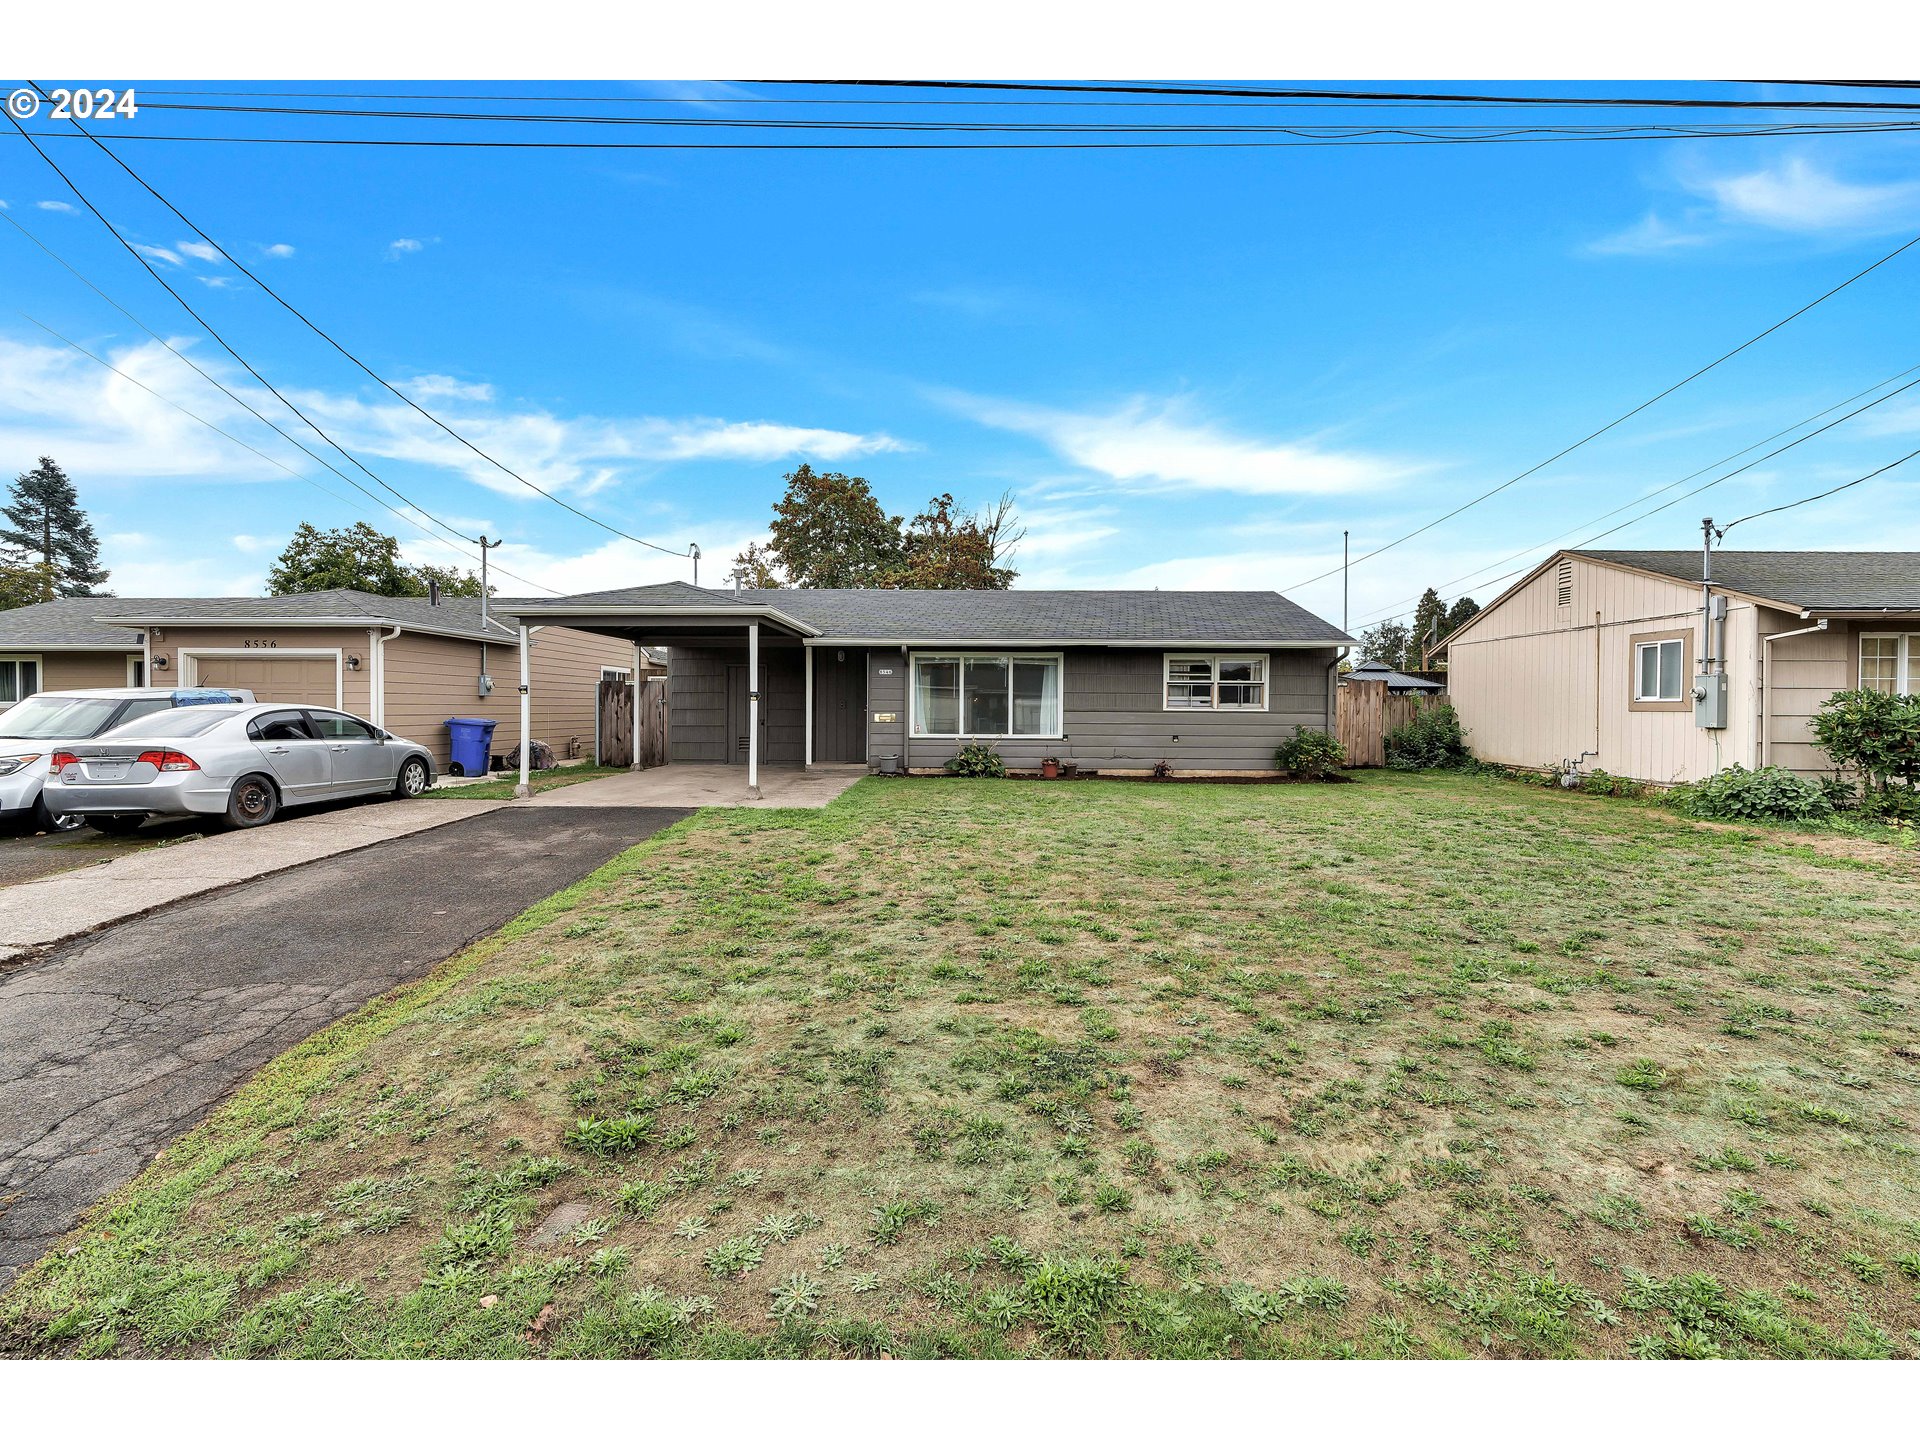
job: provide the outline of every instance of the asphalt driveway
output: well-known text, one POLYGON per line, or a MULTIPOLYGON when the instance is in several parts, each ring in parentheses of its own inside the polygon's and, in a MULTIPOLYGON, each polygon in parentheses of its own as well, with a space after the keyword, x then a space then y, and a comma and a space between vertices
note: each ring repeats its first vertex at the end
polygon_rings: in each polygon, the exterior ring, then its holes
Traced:
POLYGON ((63 943, 0 979, 0 1287, 74 1225, 87 1207, 138 1172, 172 1138, 194 1124, 258 1066, 370 998, 412 978, 690 810, 634 807, 499 810, 247 882, 63 943))

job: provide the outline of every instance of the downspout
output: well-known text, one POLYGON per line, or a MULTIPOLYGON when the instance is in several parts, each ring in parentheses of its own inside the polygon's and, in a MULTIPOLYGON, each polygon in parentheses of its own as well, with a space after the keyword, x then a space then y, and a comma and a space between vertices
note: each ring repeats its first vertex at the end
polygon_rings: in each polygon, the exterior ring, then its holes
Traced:
POLYGON ((910 650, 903 644, 900 648, 903 680, 901 708, 899 712, 902 734, 901 775, 910 775, 912 770, 910 753, 913 675, 910 650))
POLYGON ((1591 755, 1597 759, 1601 751, 1603 667, 1602 636, 1602 611, 1595 610, 1595 657, 1594 680, 1595 693, 1594 718, 1594 737, 1591 755))
POLYGON ((1770 720, 1771 661, 1771 644, 1779 639, 1826 631, 1830 622, 1823 618, 1814 624, 1801 629, 1762 636, 1762 666, 1759 678, 1760 700, 1760 769, 1770 765, 1771 747, 1770 720))
POLYGON ((1338 668, 1349 652, 1349 646, 1339 646, 1327 666, 1326 701, 1326 734, 1333 735, 1337 727, 1337 710, 1338 668))
POLYGON ((377 626, 369 632, 372 640, 371 669, 372 673, 370 683, 372 687, 371 706, 373 724, 385 729, 385 669, 384 646, 387 641, 398 637, 402 632, 402 628, 395 624, 388 633, 382 634, 377 626))
POLYGON ((148 687, 154 686, 152 663, 151 630, 143 630, 141 634, 142 654, 142 685, 148 687))
POLYGON ((523 799, 531 796, 529 776, 530 763, 530 686, 529 629, 523 622, 518 628, 519 668, 519 776, 514 798, 523 799))

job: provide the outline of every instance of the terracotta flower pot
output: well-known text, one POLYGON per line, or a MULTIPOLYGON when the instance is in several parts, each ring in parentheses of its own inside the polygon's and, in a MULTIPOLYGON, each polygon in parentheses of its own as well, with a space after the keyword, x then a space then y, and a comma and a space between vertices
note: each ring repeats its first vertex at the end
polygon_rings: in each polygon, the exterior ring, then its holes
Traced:
POLYGON ((1044 758, 1041 765, 1042 778, 1050 780, 1058 778, 1060 771, 1060 765, 1058 760, 1054 758, 1044 758))

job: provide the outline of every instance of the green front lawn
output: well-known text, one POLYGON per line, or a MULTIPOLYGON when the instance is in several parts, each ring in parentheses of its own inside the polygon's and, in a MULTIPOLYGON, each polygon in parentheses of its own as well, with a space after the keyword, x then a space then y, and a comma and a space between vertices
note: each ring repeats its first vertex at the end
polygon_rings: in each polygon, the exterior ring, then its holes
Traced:
POLYGON ((14 1353, 304 1355, 1889 1356, 1920 1350, 1920 1151, 1915 1150, 1920 874, 1908 853, 1700 826, 1637 805, 1463 777, 1373 774, 1353 786, 1229 787, 866 780, 825 811, 706 811, 649 841, 469 952, 277 1060, 0 1299, 0 1348, 14 1353))

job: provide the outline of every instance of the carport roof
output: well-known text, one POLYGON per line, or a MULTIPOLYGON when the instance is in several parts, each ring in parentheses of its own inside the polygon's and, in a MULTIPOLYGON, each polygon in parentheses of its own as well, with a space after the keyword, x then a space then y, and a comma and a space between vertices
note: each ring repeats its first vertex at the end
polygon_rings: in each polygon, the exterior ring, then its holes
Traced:
POLYGON ((496 603, 501 613, 536 622, 566 623, 558 615, 596 616, 609 623, 622 619, 665 621, 689 614, 784 620, 824 643, 1007 643, 1328 646, 1350 643, 1349 636, 1275 592, 1265 591, 1093 590, 1019 590, 997 591, 836 589, 720 590, 673 582, 545 600, 496 603))

